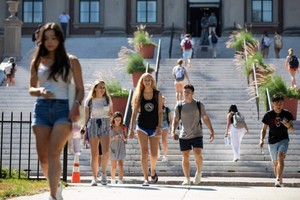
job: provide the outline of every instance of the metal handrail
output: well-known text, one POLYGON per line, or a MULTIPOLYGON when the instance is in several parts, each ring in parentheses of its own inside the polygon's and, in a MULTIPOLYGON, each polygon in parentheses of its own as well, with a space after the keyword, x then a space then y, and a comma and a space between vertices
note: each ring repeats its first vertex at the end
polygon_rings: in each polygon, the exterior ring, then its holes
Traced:
POLYGON ((266 92, 267 104, 267 109, 268 111, 272 109, 270 96, 268 88, 266 88, 266 92))
POLYGON ((169 57, 171 60, 172 50, 173 43, 174 33, 174 22, 172 24, 171 33, 170 40, 169 53, 169 57))
POLYGON ((158 46, 157 54, 156 58, 155 73, 155 79, 157 85, 158 79, 158 75, 160 66, 161 54, 161 39, 159 39, 158 46))

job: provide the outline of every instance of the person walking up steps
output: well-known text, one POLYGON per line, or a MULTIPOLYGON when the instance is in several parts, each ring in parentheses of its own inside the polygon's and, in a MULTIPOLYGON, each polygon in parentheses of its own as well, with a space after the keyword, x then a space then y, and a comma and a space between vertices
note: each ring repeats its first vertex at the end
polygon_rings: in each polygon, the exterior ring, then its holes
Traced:
POLYGON ((110 97, 107 92, 104 80, 98 80, 94 82, 94 83, 86 99, 85 104, 85 111, 87 118, 87 126, 89 137, 90 148, 91 154, 91 166, 93 177, 91 182, 91 186, 97 186, 98 181, 97 176, 99 164, 98 165, 99 153, 99 140, 102 148, 102 158, 101 160, 102 164, 101 185, 107 185, 107 177, 106 173, 109 160, 110 138, 109 134, 110 130, 110 119, 112 115, 112 102, 110 97), (87 117, 90 116, 90 118, 87 117))
POLYGON ((298 71, 299 63, 298 58, 294 55, 294 51, 291 47, 288 51, 288 56, 286 57, 285 66, 285 67, 289 72, 291 76, 291 88, 297 88, 295 76, 297 71, 298 71))
POLYGON ((203 142, 203 133, 201 117, 210 131, 210 142, 214 141, 214 131, 210 120, 207 114, 203 103, 194 99, 193 97, 194 93, 194 86, 190 84, 186 84, 184 87, 184 101, 176 105, 174 115, 172 126, 172 136, 174 140, 178 140, 178 136, 175 133, 180 119, 182 123, 182 128, 180 131, 179 140, 180 150, 182 153, 182 166, 185 179, 181 185, 191 185, 190 176, 190 151, 193 149, 194 156, 197 170, 195 174, 195 178, 193 184, 198 185, 201 181, 203 160, 202 156, 203 142))
POLYGON ((249 130, 247 125, 242 115, 238 110, 237 106, 235 105, 231 105, 227 114, 227 122, 225 134, 225 137, 229 137, 229 131, 230 133, 231 143, 233 154, 233 161, 236 162, 240 160, 240 148, 242 139, 245 133, 249 133, 249 130))
POLYGON ((190 34, 186 34, 186 36, 181 42, 181 47, 183 50, 183 54, 184 66, 187 67, 187 65, 190 69, 191 65, 191 60, 193 52, 194 45, 194 41, 191 39, 191 35, 190 34))
POLYGON ((50 191, 50 195, 49 200, 62 200, 62 184, 59 182, 61 174, 61 165, 60 160, 62 150, 72 133, 72 122, 77 122, 80 116, 79 107, 84 97, 84 88, 83 84, 81 66, 78 60, 75 56, 68 55, 64 46, 64 36, 58 24, 54 23, 47 23, 41 28, 40 37, 40 45, 37 46, 30 68, 30 83, 29 92, 31 96, 38 96, 34 106, 32 126, 36 139, 36 148, 43 173, 49 183, 50 191), (76 89, 74 104, 69 106, 68 87, 73 76, 76 89))
POLYGON ((172 74, 175 80, 174 82, 176 93, 176 97, 177 103, 183 99, 183 86, 185 85, 185 81, 183 80, 187 79, 189 84, 190 82, 189 77, 188 77, 186 69, 182 64, 183 64, 183 60, 181 59, 180 58, 177 62, 178 65, 175 66, 172 71, 172 74))
POLYGON ((118 174, 119 178, 118 180, 118 184, 123 184, 124 166, 124 160, 126 156, 126 151, 125 146, 127 139, 126 131, 126 127, 123 123, 123 117, 122 113, 118 112, 115 112, 113 116, 112 121, 110 136, 111 138, 110 150, 111 170, 111 184, 115 184, 116 183, 115 179, 116 169, 118 165, 118 174))

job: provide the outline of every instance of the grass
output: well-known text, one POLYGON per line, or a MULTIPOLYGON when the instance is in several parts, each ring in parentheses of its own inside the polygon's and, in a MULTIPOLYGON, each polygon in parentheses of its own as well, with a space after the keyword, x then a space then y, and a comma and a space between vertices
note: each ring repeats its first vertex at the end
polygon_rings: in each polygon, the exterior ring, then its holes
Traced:
POLYGON ((2 200, 13 197, 20 196, 26 196, 36 194, 47 191, 49 191, 49 187, 47 181, 45 180, 33 180, 21 179, 17 179, 11 178, 13 179, 0 179, 0 200, 2 200))

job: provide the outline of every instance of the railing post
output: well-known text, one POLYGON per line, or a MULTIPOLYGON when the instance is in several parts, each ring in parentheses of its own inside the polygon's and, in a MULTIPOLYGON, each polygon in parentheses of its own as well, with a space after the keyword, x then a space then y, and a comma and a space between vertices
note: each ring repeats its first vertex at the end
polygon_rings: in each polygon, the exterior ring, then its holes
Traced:
POLYGON ((267 104, 267 111, 271 110, 272 108, 271 104, 270 95, 268 89, 269 88, 266 88, 266 92, 267 104))
POLYGON ((21 159, 22 143, 22 127, 23 123, 22 112, 20 114, 20 133, 19 138, 20 136, 19 145, 19 166, 18 177, 20 180, 21 176, 21 165, 22 159, 21 159))
POLYGON ((258 118, 259 121, 259 94, 257 82, 256 72, 256 68, 255 64, 252 65, 253 73, 255 88, 256 103, 258 118))

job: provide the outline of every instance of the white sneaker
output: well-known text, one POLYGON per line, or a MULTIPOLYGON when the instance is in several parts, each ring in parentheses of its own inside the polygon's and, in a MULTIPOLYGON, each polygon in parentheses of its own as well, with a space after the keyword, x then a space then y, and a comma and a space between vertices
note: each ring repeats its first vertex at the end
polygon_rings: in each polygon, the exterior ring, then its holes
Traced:
POLYGON ((149 182, 146 180, 145 179, 142 185, 143 186, 149 186, 149 182))
POLYGON ((111 179, 111 184, 116 184, 116 180, 115 179, 111 179))
POLYGON ((277 179, 275 181, 275 187, 281 187, 280 181, 281 180, 277 179))
POLYGON ((91 186, 97 186, 98 179, 95 177, 94 177, 91 182, 91 186))
POLYGON ((195 175, 195 179, 193 183, 195 185, 196 185, 200 184, 201 180, 202 173, 200 172, 201 173, 196 172, 195 175))
POLYGON ((182 184, 183 185, 191 185, 190 178, 185 178, 185 179, 182 184))
POLYGON ((168 158, 165 156, 162 157, 162 162, 164 162, 164 163, 168 162, 168 158))
POLYGON ((102 173, 101 176, 102 180, 101 178, 101 184, 103 185, 107 185, 107 177, 106 173, 102 173))
POLYGON ((63 200, 62 194, 62 190, 63 190, 61 182, 59 182, 56 194, 56 199, 59 200, 63 200))
POLYGON ((123 181, 121 180, 119 180, 117 184, 123 184, 123 181))
POLYGON ((57 200, 51 196, 50 195, 49 200, 57 200))

